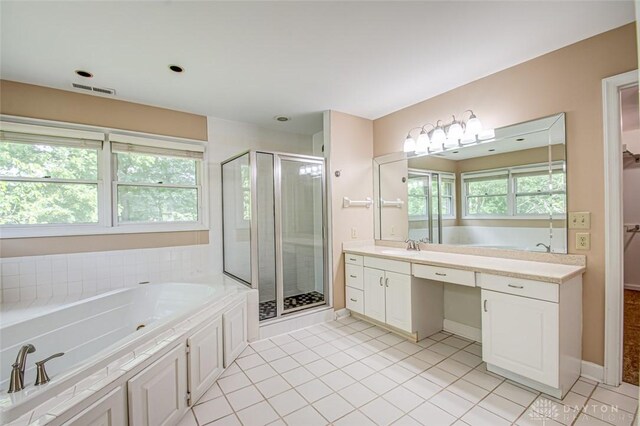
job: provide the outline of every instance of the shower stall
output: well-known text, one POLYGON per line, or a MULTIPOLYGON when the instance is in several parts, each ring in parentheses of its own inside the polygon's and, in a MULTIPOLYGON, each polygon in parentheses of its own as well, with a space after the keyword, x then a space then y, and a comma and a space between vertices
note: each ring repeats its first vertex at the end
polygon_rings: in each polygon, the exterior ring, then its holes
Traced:
POLYGON ((259 291, 260 321, 277 318, 296 311, 326 304, 327 286, 326 255, 326 237, 325 166, 323 158, 265 151, 250 151, 229 159, 222 163, 223 241, 224 273, 238 279, 259 291))

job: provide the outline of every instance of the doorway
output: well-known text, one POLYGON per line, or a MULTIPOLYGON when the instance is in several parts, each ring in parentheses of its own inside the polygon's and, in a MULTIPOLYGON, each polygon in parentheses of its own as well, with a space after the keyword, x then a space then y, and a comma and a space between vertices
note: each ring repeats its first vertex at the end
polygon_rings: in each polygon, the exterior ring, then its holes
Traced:
POLYGON ((623 381, 637 385, 640 365, 640 290, 640 266, 636 260, 640 255, 640 197, 636 194, 640 180, 640 122, 638 107, 638 71, 633 71, 603 80, 605 167, 605 324, 605 353, 604 380, 606 384, 617 386, 623 381))

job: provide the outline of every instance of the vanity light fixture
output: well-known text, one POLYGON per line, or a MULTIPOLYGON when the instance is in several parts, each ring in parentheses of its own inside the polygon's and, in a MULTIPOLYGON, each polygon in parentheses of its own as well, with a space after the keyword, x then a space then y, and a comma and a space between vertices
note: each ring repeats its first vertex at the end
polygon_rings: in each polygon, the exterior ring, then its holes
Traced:
POLYGON ((478 118, 472 110, 466 110, 470 115, 467 121, 457 119, 455 115, 452 115, 452 122, 445 124, 440 120, 437 121, 435 126, 429 123, 421 127, 417 127, 410 130, 405 139, 402 150, 406 153, 411 153, 422 154, 443 151, 469 144, 484 142, 495 138, 495 131, 492 129, 483 129, 482 124, 478 118), (421 129, 420 133, 416 141, 410 133, 416 129, 421 129), (425 130, 426 125, 433 126, 430 131, 425 130))

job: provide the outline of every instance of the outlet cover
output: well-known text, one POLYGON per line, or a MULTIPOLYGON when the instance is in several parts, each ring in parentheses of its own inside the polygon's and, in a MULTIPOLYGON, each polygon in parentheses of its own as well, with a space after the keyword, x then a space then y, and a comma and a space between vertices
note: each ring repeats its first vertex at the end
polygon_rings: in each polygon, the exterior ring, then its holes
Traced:
POLYGON ((590 212, 569 212, 569 223, 568 225, 570 229, 590 229, 590 212))
POLYGON ((578 250, 589 250, 590 248, 590 233, 576 233, 576 237, 575 248, 578 250))

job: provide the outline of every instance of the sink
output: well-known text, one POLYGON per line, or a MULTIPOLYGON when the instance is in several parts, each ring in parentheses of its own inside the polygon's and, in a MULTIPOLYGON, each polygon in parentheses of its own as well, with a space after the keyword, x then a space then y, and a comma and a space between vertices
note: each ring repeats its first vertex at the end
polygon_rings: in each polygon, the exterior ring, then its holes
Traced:
POLYGON ((384 254, 398 256, 413 256, 419 254, 419 252, 417 251, 412 251, 401 249, 388 249, 386 250, 382 250, 381 253, 384 254))

